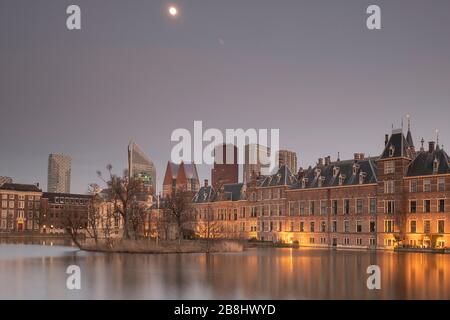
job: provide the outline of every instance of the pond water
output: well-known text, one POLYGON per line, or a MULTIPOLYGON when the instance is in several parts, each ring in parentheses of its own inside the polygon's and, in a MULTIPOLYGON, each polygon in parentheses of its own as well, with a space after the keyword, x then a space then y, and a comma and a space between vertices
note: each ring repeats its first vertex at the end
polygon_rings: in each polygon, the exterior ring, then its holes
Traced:
POLYGON ((450 299, 450 255, 422 253, 406 253, 358 251, 339 251, 314 249, 264 248, 250 249, 241 253, 211 254, 177 254, 155 255, 111 254, 81 252, 74 247, 50 245, 41 245, 0 244, 0 299, 450 299), (66 270, 69 265, 78 265, 81 271, 81 290, 67 290, 66 285, 67 275, 66 270), (381 270, 381 290, 368 290, 366 283, 369 276, 366 272, 369 265, 378 265, 381 270))

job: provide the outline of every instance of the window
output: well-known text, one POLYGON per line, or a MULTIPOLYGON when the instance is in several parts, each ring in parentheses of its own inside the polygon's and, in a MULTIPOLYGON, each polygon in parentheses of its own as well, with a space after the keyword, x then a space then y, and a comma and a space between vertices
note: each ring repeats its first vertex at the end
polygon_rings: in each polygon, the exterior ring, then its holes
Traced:
POLYGON ((413 200, 414 201, 410 201, 410 213, 416 213, 417 211, 417 201, 413 200))
POLYGON ((20 200, 25 200, 25 196, 23 195, 19 195, 18 198, 20 200))
POLYGON ((8 201, 2 201, 2 208, 7 208, 8 206, 8 201))
POLYGON ((315 203, 314 201, 310 201, 310 215, 314 215, 315 213, 315 203))
POLYGON ((376 242, 375 238, 370 238, 369 242, 370 244, 370 246, 376 246, 376 242))
POLYGON ((376 198, 371 198, 370 201, 370 214, 376 214, 377 208, 377 202, 376 198))
POLYGON ((349 238, 344 238, 344 245, 349 245, 350 243, 349 238))
POLYGON ((394 214, 395 212, 395 202, 393 200, 389 200, 385 202, 385 212, 388 214, 394 214))
POLYGON ((315 224, 312 220, 312 222, 310 222, 310 232, 315 232, 315 224))
POLYGON ((294 230, 294 223, 292 220, 290 223, 290 231, 293 232, 294 230))
POLYGON ((389 180, 384 182, 384 192, 387 194, 391 194, 395 193, 395 185, 393 180, 389 180))
POLYGON ((362 244, 362 239, 361 238, 357 238, 356 241, 356 245, 361 246, 362 244))
POLYGON ((15 198, 16 197, 12 194, 10 194, 9 197, 10 200, 14 200, 15 198))
POLYGON ((445 201, 444 199, 440 199, 438 202, 439 210, 440 213, 444 213, 445 211, 445 201))
POLYGON ((438 173, 439 169, 439 160, 437 159, 436 158, 433 162, 433 173, 436 174, 438 173))
POLYGON ((411 220, 413 221, 410 221, 410 233, 416 233, 417 231, 417 222, 415 220, 411 220))
POLYGON ((0 223, 0 229, 6 229, 7 227, 7 221, 4 219, 2 219, 0 223))
POLYGON ((427 234, 431 233, 431 221, 429 220, 424 220, 424 233, 427 234))
POLYGON ((310 244, 314 244, 315 242, 315 241, 314 237, 310 237, 310 244))
POLYGON ((389 149, 389 157, 393 157, 394 155, 395 150, 394 146, 391 145, 389 149))
POLYGON ((296 210, 295 206, 296 202, 289 202, 289 214, 290 216, 294 216, 295 214, 295 208, 296 210))
POLYGON ((423 186, 424 192, 431 192, 431 181, 429 179, 425 179, 423 183, 423 186))
POLYGON ((350 231, 350 225, 349 220, 344 220, 344 232, 347 233, 350 231))
POLYGON ((363 207, 364 203, 363 199, 358 199, 356 200, 357 214, 362 214, 363 212, 363 207))
POLYGON ((387 233, 392 233, 394 229, 394 220, 385 220, 384 223, 384 232, 387 233))
POLYGON ((431 211, 431 200, 424 200, 424 212, 426 213, 430 213, 431 211))
POLYGON ((416 193, 417 191, 417 180, 411 180, 410 183, 410 192, 412 193, 416 193))
POLYGON ((2 219, 6 219, 7 217, 7 210, 2 210, 1 213, 1 217, 2 219))
POLYGON ((304 221, 301 221, 300 224, 300 229, 299 227, 300 231, 300 232, 304 232, 305 231, 304 228, 304 221))
POLYGON ((445 232, 445 220, 438 220, 438 228, 437 233, 442 234, 445 232))
POLYGON ((344 199, 344 214, 348 215, 349 213, 350 215, 350 200, 348 199, 344 199))
POLYGON ((18 204, 18 208, 23 209, 25 208, 25 202, 23 201, 19 201, 18 204))
POLYGON ((299 203, 300 209, 299 207, 300 215, 305 215, 305 203, 306 202, 302 201, 299 203))
POLYGON ((374 221, 370 221, 369 225, 369 229, 371 233, 377 232, 376 231, 376 222, 374 221))
POLYGON ((328 201, 324 200, 320 202, 321 208, 321 215, 327 215, 327 202, 328 201))
POLYGON ((332 222, 332 232, 337 232, 337 222, 338 221, 334 220, 332 222))
POLYGON ((337 215, 338 211, 338 202, 337 200, 333 200, 332 203, 332 213, 333 215, 337 215))
POLYGON ((356 223, 356 231, 357 233, 361 233, 362 231, 362 222, 359 220, 357 220, 356 223))
POLYGON ((8 198, 7 194, 2 194, 2 199, 4 200, 8 198))
POLYGON ((386 161, 384 164, 384 168, 385 174, 391 174, 395 173, 395 162, 393 161, 386 161))
POLYGON ((438 181, 438 191, 440 192, 444 192, 445 190, 445 178, 439 178, 438 181))
POLYGON ((326 232, 326 223, 325 221, 321 221, 320 228, 320 232, 326 232))
POLYGON ((9 201, 9 208, 14 208, 15 206, 15 205, 14 201, 9 201))

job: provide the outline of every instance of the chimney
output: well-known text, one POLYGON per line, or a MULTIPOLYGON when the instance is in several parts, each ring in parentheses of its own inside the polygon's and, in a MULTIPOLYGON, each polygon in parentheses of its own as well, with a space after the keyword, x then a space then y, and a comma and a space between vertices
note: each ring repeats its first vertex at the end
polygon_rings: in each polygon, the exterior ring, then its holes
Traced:
POLYGON ((389 135, 387 134, 385 134, 385 147, 388 143, 389 141, 389 135))
POLYGON ((38 187, 39 189, 40 185, 38 181, 36 184, 35 182, 36 187, 38 187))
POLYGON ((323 158, 319 158, 318 161, 318 166, 323 166, 323 158))
POLYGON ((434 152, 435 148, 435 143, 434 141, 430 141, 429 144, 429 151, 430 153, 434 152))
POLYGON ((331 161, 331 156, 327 156, 326 158, 325 156, 325 166, 326 166, 330 165, 331 161))
POLYGON ((204 187, 208 187, 208 179, 205 179, 204 182, 204 187))

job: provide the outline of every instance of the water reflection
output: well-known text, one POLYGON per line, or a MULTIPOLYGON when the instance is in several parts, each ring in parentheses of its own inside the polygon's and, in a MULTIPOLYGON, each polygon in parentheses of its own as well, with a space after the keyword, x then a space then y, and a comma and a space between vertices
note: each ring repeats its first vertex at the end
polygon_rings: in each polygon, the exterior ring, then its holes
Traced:
POLYGON ((99 254, 82 252, 72 247, 23 245, 0 245, 0 298, 5 299, 212 299, 450 299, 450 256, 437 254, 378 252, 351 252, 304 249, 252 249, 243 253, 218 254, 166 255, 99 254), (82 291, 70 291, 65 289, 66 267, 72 264, 80 265, 82 272, 82 291), (366 286, 367 267, 374 264, 379 265, 382 272, 382 290, 369 291, 366 286))

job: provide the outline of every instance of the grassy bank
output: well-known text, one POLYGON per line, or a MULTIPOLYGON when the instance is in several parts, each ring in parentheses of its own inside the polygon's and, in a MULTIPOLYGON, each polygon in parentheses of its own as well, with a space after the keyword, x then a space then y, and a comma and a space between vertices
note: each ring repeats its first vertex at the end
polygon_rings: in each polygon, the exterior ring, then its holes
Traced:
POLYGON ((171 241, 159 242, 147 240, 120 240, 108 244, 99 240, 99 243, 91 242, 80 243, 80 249, 87 251, 98 252, 121 253, 157 254, 180 253, 204 253, 208 252, 212 253, 229 252, 240 252, 244 250, 244 246, 240 243, 236 241, 212 241, 209 243, 205 241, 197 240, 186 240, 179 243, 176 241, 171 241))

